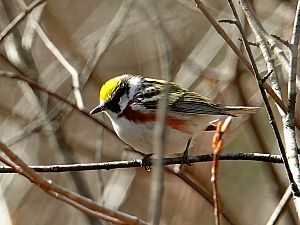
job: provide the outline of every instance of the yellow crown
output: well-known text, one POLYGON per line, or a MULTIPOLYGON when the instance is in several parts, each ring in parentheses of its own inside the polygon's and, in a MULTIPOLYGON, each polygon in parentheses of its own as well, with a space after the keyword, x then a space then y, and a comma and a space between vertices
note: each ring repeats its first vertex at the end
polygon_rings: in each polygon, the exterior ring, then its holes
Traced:
POLYGON ((118 86, 121 82, 121 81, 120 77, 116 77, 114 78, 109 80, 102 86, 100 91, 99 98, 100 102, 101 102, 105 101, 109 99, 113 92, 118 86))

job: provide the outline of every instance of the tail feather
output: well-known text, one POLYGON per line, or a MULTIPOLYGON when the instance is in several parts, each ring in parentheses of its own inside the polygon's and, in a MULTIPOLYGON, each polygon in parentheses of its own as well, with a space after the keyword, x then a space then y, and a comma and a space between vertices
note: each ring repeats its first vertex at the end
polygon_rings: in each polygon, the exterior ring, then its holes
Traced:
POLYGON ((225 111, 231 114, 246 114, 255 113, 262 108, 258 107, 254 107, 246 106, 226 106, 225 109, 225 111))

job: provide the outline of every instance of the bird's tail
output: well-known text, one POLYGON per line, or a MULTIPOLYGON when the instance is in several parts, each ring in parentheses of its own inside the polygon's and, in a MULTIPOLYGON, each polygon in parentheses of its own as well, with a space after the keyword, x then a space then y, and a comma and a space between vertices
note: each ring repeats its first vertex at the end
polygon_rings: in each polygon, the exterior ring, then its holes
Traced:
POLYGON ((262 108, 258 107, 242 106, 227 106, 226 105, 225 110, 227 113, 235 115, 244 114, 256 113, 259 109, 260 109, 262 108))

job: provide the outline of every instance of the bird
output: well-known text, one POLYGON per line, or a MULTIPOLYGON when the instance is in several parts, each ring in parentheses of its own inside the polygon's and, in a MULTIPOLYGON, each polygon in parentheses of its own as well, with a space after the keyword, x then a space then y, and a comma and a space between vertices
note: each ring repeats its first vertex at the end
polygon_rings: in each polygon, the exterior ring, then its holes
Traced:
POLYGON ((163 98, 163 91, 168 86, 168 105, 167 110, 165 147, 164 151, 166 154, 183 152, 187 155, 187 147, 192 140, 206 131, 214 131, 216 126, 214 122, 216 118, 230 116, 235 116, 247 113, 255 113, 260 107, 240 106, 226 106, 216 103, 212 100, 195 92, 188 90, 173 82, 162 80, 144 77, 140 75, 124 74, 106 81, 100 89, 99 98, 99 104, 89 112, 95 114, 103 111, 109 118, 115 131, 119 138, 134 149, 144 154, 150 154, 154 153, 153 144, 154 127, 156 123, 158 103, 163 98))

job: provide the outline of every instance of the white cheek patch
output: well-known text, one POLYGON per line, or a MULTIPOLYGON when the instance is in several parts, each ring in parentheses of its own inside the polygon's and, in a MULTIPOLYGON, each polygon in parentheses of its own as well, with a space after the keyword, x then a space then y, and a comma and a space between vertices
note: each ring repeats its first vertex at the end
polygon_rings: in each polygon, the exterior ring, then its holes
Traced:
POLYGON ((137 76, 138 77, 134 77, 130 78, 130 82, 129 80, 130 84, 128 85, 130 85, 129 94, 129 99, 132 99, 133 97, 136 93, 141 84, 141 78, 137 76))
POLYGON ((121 112, 125 109, 127 105, 130 100, 126 94, 122 95, 124 96, 121 96, 119 103, 119 104, 121 111, 121 112))

